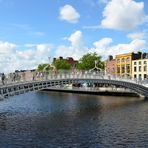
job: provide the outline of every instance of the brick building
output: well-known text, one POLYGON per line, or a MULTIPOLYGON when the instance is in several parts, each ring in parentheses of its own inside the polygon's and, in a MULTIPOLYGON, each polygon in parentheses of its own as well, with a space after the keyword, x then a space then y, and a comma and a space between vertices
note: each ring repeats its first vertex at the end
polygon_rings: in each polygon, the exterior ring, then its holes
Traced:
POLYGON ((115 67, 116 63, 115 58, 114 60, 112 55, 111 54, 105 62, 105 70, 106 74, 108 74, 114 76, 115 76, 115 69, 116 65, 115 67))
MULTIPOLYGON (((73 59, 72 57, 68 57, 64 59, 64 58, 60 56, 58 59, 63 60, 64 60, 72 66, 72 68, 75 68, 77 63, 78 63, 78 61, 73 59)), ((53 60, 53 63, 56 59, 55 57, 53 60)))

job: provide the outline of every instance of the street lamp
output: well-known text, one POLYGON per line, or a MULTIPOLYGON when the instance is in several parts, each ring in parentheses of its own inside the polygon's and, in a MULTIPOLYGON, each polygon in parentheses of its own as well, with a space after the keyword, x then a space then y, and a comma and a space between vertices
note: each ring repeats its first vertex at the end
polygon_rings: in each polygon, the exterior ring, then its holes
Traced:
POLYGON ((50 64, 51 57, 48 57, 49 61, 49 64, 52 69, 53 67, 53 70, 56 70, 56 67, 52 64, 50 64))
POLYGON ((95 60, 95 68, 97 68, 97 66, 98 60, 95 60))
POLYGON ((49 63, 50 64, 51 57, 48 57, 49 63))

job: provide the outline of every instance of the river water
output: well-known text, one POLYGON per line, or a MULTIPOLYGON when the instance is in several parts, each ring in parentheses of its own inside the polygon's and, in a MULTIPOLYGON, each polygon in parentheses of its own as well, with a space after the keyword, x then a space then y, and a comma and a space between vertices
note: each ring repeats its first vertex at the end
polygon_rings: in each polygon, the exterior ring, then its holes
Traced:
POLYGON ((0 148, 15 148, 19 147, 34 148, 52 148, 61 147, 65 148, 70 147, 79 147, 106 148, 111 147, 116 148, 141 148, 139 147, 148 148, 148 101, 145 101, 138 98, 124 97, 97 96, 93 95, 65 93, 51 92, 32 92, 22 95, 16 96, 0 101, 0 148))

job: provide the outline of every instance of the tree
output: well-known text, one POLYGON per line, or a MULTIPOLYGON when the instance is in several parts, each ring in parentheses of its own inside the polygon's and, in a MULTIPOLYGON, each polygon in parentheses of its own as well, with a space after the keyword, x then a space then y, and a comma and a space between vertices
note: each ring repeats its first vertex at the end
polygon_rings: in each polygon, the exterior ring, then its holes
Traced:
POLYGON ((58 70, 68 70, 72 67, 71 66, 66 60, 62 59, 56 59, 53 63, 53 64, 56 68, 58 70))
POLYGON ((95 64, 95 61, 97 61, 97 67, 103 69, 104 69, 104 62, 101 61, 101 56, 99 56, 95 53, 88 53, 84 55, 79 61, 77 65, 77 68, 80 70, 89 70, 93 68, 94 68, 95 64))
POLYGON ((37 71, 41 72, 42 71, 46 70, 50 70, 50 65, 46 63, 42 64, 39 64, 37 68, 37 71))

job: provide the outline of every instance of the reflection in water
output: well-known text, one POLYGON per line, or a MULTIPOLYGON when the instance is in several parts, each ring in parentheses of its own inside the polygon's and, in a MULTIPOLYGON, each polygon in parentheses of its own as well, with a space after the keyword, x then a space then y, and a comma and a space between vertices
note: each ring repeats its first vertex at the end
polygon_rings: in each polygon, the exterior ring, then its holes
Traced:
POLYGON ((137 147, 148 147, 148 132, 147 128, 148 122, 148 102, 138 99, 140 98, 116 97, 96 96, 92 95, 78 94, 61 93, 51 92, 39 92, 35 93, 30 93, 18 96, 13 97, 0 102, 0 143, 1 147, 70 147, 137 147))
POLYGON ((0 113, 0 126, 1 130, 6 130, 7 129, 6 126, 7 120, 6 113, 0 113))

